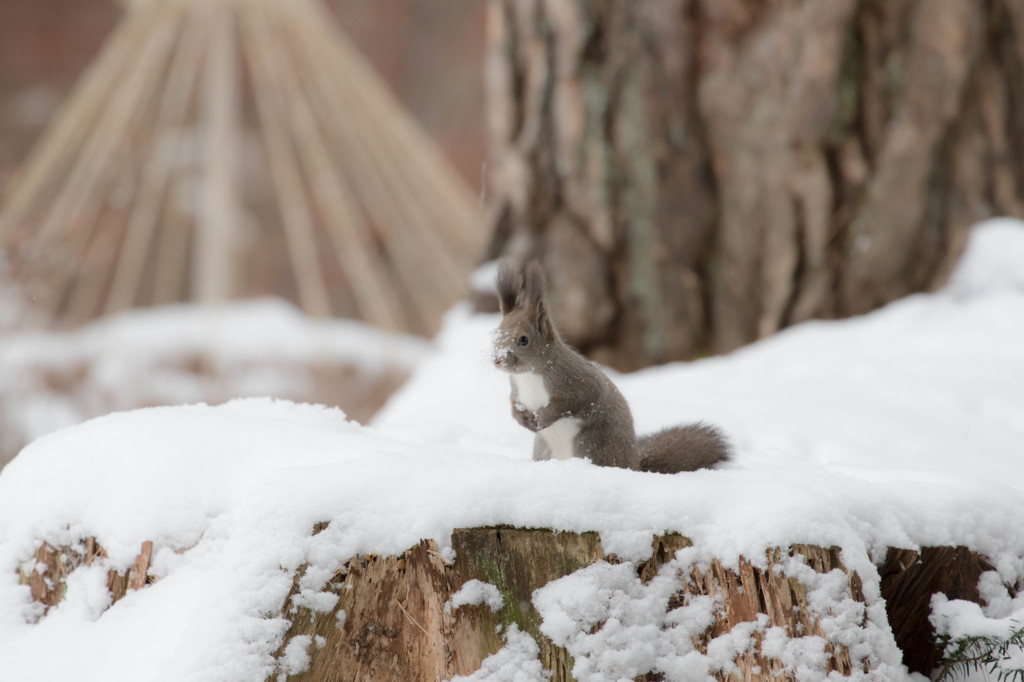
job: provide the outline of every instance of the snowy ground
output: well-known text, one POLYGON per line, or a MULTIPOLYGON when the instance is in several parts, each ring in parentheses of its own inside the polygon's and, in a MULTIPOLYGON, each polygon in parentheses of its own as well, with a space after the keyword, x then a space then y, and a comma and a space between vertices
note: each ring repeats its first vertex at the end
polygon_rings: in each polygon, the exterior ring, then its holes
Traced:
MULTIPOLYGON (((940 293, 910 297, 859 319, 804 324, 728 356, 614 377, 631 403, 640 432, 695 418, 716 422, 731 436, 739 455, 728 469, 667 476, 594 467, 585 461, 530 462, 531 436, 509 416, 507 378, 492 369, 487 348, 498 318, 453 310, 433 352, 370 428, 358 426, 333 409, 256 399, 222 405, 157 408, 103 417, 37 440, 0 473, 0 680, 261 680, 274 671, 271 657, 287 625, 276 615, 301 562, 329 575, 340 562, 359 552, 396 553, 427 537, 446 547, 454 527, 497 524, 599 531, 605 549, 626 558, 643 556, 654 533, 677 529, 696 543, 678 561, 761 556, 768 545, 800 543, 842 546, 844 563, 864 578, 875 679, 906 679, 880 605, 875 567, 886 547, 961 544, 989 555, 998 571, 982 580, 987 611, 956 603, 940 605, 949 629, 995 627, 993 618, 1024 617, 1024 601, 1011 598, 1004 587, 1024 576, 1024 329, 1024 224, 998 220, 978 229, 951 284, 940 293), (73 573, 65 602, 39 622, 16 573, 42 541, 65 544, 95 535, 111 554, 107 564, 73 573), (163 579, 109 607, 103 578, 107 565, 126 569, 146 539, 155 542, 153 571, 163 579), (311 537, 314 522, 332 521, 328 530, 311 537)), ((536 599, 551 637, 575 649, 587 680, 615 679, 621 671, 601 658, 616 641, 587 639, 592 594, 628 595, 641 589, 613 566, 598 565, 538 592, 536 599)), ((615 666, 654 656, 671 679, 702 679, 712 661, 661 642, 653 649, 622 652, 615 666)), ((511 632, 509 650, 488 664, 495 670, 517 668, 530 638, 511 632)), ((786 655, 807 665, 813 680, 815 653, 793 651, 786 655)), ((631 602, 659 601, 657 580, 631 602)), ((601 613, 621 616, 627 602, 608 602, 601 613)), ((827 596, 831 588, 823 578, 817 593, 827 596)))
POLYGON ((351 320, 318 320, 307 317, 290 304, 276 298, 219 305, 179 305, 128 311, 70 332, 0 333, 0 467, 29 441, 50 432, 110 412, 149 406, 201 402, 216 403, 240 396, 273 396, 304 400, 320 400, 352 405, 368 398, 380 402, 374 394, 375 382, 408 372, 423 356, 428 344, 414 337, 386 333, 351 320), (348 376, 347 392, 328 384, 339 379, 343 368, 348 376))

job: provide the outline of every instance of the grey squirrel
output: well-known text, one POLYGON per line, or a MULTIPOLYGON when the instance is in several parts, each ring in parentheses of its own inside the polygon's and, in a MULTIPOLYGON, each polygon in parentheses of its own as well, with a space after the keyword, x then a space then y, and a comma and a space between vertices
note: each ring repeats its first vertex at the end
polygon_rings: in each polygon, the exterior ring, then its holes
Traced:
POLYGON ((728 460, 731 456, 729 444, 715 427, 702 423, 672 427, 637 439, 629 405, 614 384, 597 365, 570 348, 561 338, 551 319, 545 300, 543 270, 533 261, 521 270, 503 261, 498 268, 497 291, 503 319, 494 336, 494 365, 510 375, 512 414, 518 423, 536 434, 533 455, 534 460, 588 458, 595 464, 661 473, 675 473, 709 467, 728 460))

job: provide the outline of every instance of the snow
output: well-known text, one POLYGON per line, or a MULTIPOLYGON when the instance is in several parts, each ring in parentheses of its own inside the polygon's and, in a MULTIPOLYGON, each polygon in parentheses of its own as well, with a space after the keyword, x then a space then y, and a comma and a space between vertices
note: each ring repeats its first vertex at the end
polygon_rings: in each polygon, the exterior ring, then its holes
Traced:
MULTIPOLYGON (((299 668, 317 642, 292 643, 282 668, 273 659, 288 626, 280 611, 299 565, 308 564, 299 599, 310 608, 328 610, 336 603, 321 588, 341 562, 358 553, 399 554, 423 538, 434 538, 449 557, 453 528, 496 524, 599 532, 604 548, 626 561, 646 557, 653 534, 678 530, 695 543, 669 563, 677 568, 715 556, 732 568, 741 554, 756 563, 768 546, 798 543, 840 546, 844 564, 861 575, 866 605, 843 599, 838 576, 788 567, 804 584, 829 636, 875 656, 873 679, 908 680, 888 628, 874 563, 889 546, 964 545, 988 555, 997 570, 982 581, 990 605, 976 613, 936 603, 941 618, 1020 619, 1024 605, 1003 587, 1024 577, 1024 373, 1024 225, 1002 220, 978 227, 948 288, 932 294, 912 296, 858 319, 803 324, 730 355, 613 377, 629 401, 641 433, 691 419, 719 424, 737 447, 736 461, 724 469, 669 476, 595 467, 584 460, 532 462, 532 434, 511 419, 507 376, 493 368, 489 345, 499 317, 452 310, 432 351, 371 426, 359 426, 336 409, 261 398, 116 413, 55 432, 32 443, 0 473, 0 680, 260 680, 299 668), (95 535, 110 557, 71 574, 65 601, 42 619, 16 575, 41 542, 72 544, 95 535), (152 572, 159 579, 108 608, 100 578, 107 567, 128 568, 146 539, 154 542, 152 572), (331 525, 313 536, 313 524, 326 521, 331 525)), ((665 571, 645 586, 621 566, 600 563, 545 586, 534 596, 546 634, 574 651, 581 679, 608 680, 655 664, 671 679, 700 679, 749 643, 749 633, 735 630, 701 655, 663 633, 696 631, 709 619, 710 599, 667 611, 674 578, 665 571)), ((531 637, 510 628, 505 645, 473 680, 543 680, 531 637)), ((745 626, 764 635, 800 679, 821 679, 821 642, 809 637, 786 643, 762 621, 745 626)), ((136 344, 174 344, 190 337, 187 322, 164 319, 150 332, 140 326, 136 344)), ((286 354, 301 342, 254 329, 252 343, 286 354)), ((42 339, 38 349, 20 347, 22 358, 50 352, 42 339)), ((389 358, 387 349, 371 349, 358 336, 352 346, 389 358)), ((345 343, 341 332, 324 346, 345 343)))
POLYGON ((307 396, 312 390, 308 367, 329 369, 346 366, 371 374, 389 369, 408 370, 424 356, 429 344, 412 337, 386 333, 351 320, 317 320, 307 317, 290 304, 277 298, 218 305, 180 305, 129 311, 70 332, 35 332, 0 335, 0 465, 30 440, 113 409, 212 400, 214 396, 307 396))
POLYGON ((283 653, 282 660, 282 677, 296 674, 307 671, 311 661, 311 657, 309 653, 309 649, 313 642, 311 635, 298 635, 290 640, 283 653))
POLYGON ((210 355, 211 361, 244 362, 273 358, 279 361, 306 361, 310 359, 345 359, 376 366, 419 361, 425 348, 408 337, 385 334, 360 322, 348 320, 317 320, 303 316, 297 308, 281 299, 267 299, 215 305, 184 304, 132 311, 95 322, 68 336, 44 332, 10 335, 0 339, 0 356, 6 369, 28 364, 71 364, 85 357, 134 355, 149 360, 156 356, 177 356, 191 350, 200 350, 210 355))
POLYGON ((505 636, 506 643, 503 648, 483 661, 480 670, 468 676, 455 676, 451 682, 547 682, 551 676, 544 671, 539 660, 539 647, 532 637, 522 632, 513 623, 505 636))
POLYGON ((452 597, 449 604, 445 606, 447 612, 465 605, 473 605, 486 604, 491 611, 496 612, 502 608, 504 601, 497 587, 492 584, 486 583, 476 579, 470 579, 452 597))
POLYGON ((494 260, 485 263, 478 267, 470 276, 470 287, 475 292, 496 294, 497 290, 496 285, 499 262, 494 260))
MULTIPOLYGON (((693 646, 713 624, 721 605, 711 596, 691 596, 684 605, 670 609, 669 599, 685 587, 683 581, 694 565, 706 566, 713 557, 701 548, 685 548, 659 570, 659 574, 646 585, 641 582, 633 565, 599 562, 546 585, 534 593, 533 602, 543 620, 541 631, 576 659, 573 675, 582 682, 632 679, 649 671, 660 672, 669 680, 701 682, 717 672, 736 672, 735 658, 752 647, 754 633, 764 637, 764 652, 778 657, 799 682, 816 682, 827 677, 826 639, 810 634, 790 640, 781 628, 770 628, 767 616, 762 614, 756 622, 740 623, 709 641, 704 654, 693 646)), ((785 572, 806 587, 808 612, 819 619, 829 641, 845 644, 857 660, 867 657, 876 679, 903 679, 904 673, 882 610, 868 614, 864 604, 848 596, 848 575, 838 570, 820 575, 797 558, 787 558, 785 572)))
MULTIPOLYGON (((551 583, 535 592, 533 601, 543 620, 540 630, 556 644, 564 646, 577 662, 572 672, 580 681, 631 679, 650 670, 665 671, 673 665, 666 658, 678 658, 694 651, 690 637, 701 633, 713 620, 712 601, 706 598, 694 600, 687 608, 691 613, 681 619, 684 625, 664 628, 669 597, 680 587, 676 579, 664 573, 645 586, 641 583, 632 565, 600 562, 551 583)), ((706 665, 690 666, 691 679, 705 680, 708 669, 706 665)))
POLYGON ((946 288, 946 293, 963 300, 974 298, 989 293, 1024 291, 1024 238, 1020 237, 1021 221, 1010 219, 992 219, 976 227, 970 238, 970 245, 963 255, 946 288))

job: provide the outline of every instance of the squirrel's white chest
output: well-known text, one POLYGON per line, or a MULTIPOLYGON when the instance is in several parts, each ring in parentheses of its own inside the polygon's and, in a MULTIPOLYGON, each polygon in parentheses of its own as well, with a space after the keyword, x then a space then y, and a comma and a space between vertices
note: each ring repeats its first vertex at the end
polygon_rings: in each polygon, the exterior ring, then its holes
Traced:
POLYGON ((538 432, 537 436, 542 437, 549 447, 551 459, 563 460, 575 457, 574 442, 575 437, 579 431, 579 423, 576 419, 569 417, 564 417, 538 432))
POLYGON ((528 373, 512 374, 510 379, 516 388, 517 395, 516 400, 525 408, 535 412, 549 403, 550 397, 543 378, 540 374, 529 372, 528 373))
MULTIPOLYGON (((579 424, 576 419, 569 417, 563 417, 537 433, 538 437, 542 438, 548 447, 550 458, 564 460, 574 456, 574 439, 579 430, 579 424)), ((536 373, 511 374, 511 379, 516 389, 516 399, 518 403, 528 410, 535 412, 548 404, 550 399, 543 377, 536 373)))

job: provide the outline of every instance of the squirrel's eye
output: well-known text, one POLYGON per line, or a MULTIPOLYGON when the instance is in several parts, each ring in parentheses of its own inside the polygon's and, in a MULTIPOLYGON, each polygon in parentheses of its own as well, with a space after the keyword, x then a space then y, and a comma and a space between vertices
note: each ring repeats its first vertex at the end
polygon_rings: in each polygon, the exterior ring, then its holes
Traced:
POLYGON ((529 342, 529 341, 528 337, 524 335, 525 336, 520 336, 517 341, 518 346, 526 346, 529 342))

